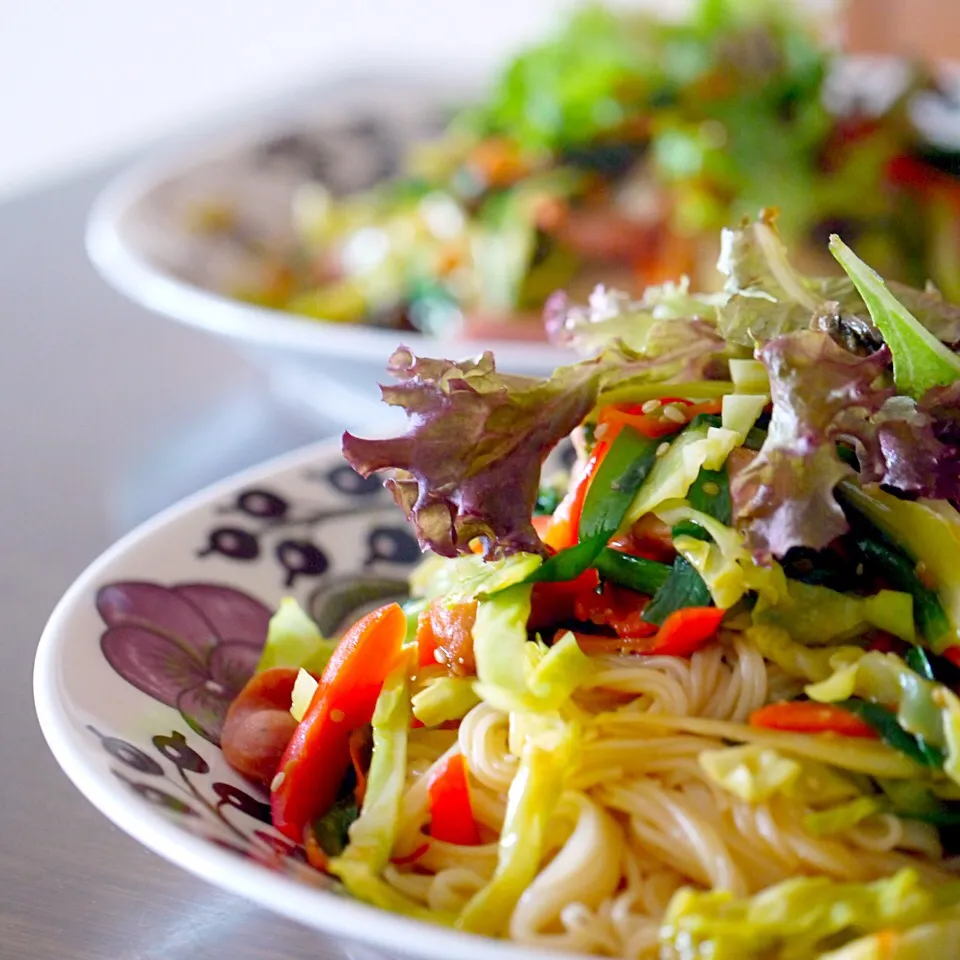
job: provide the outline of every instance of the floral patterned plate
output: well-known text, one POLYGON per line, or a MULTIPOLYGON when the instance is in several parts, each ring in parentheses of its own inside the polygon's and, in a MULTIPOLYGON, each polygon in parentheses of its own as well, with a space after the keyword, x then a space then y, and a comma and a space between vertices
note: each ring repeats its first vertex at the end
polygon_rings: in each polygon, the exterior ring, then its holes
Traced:
POLYGON ((82 574, 55 609, 39 643, 34 676, 35 703, 44 735, 63 770, 86 797, 117 825, 160 855, 215 884, 334 936, 368 942, 394 956, 503 960, 535 956, 525 950, 419 923, 355 902, 328 879, 305 865, 304 853, 271 828, 266 794, 234 771, 223 761, 218 744, 226 709, 257 663, 270 613, 284 595, 293 595, 311 612, 328 635, 334 635, 364 609, 405 596, 407 572, 421 554, 400 513, 377 479, 363 480, 341 459, 338 444, 326 443, 287 456, 211 488, 175 506, 125 537, 82 574))

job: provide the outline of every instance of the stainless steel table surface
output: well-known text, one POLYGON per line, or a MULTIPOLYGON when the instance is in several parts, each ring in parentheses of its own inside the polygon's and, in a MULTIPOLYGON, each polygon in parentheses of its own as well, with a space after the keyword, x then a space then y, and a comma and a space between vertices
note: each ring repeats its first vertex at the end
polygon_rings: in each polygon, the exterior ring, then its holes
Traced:
POLYGON ((224 957, 233 960, 333 960, 349 954, 317 933, 274 916, 181 872, 124 835, 95 810, 60 772, 41 737, 32 702, 31 675, 36 644, 48 613, 75 576, 116 538, 164 506, 240 468, 334 432, 337 425, 302 420, 269 395, 264 375, 238 358, 225 343, 144 312, 110 291, 89 266, 82 245, 83 223, 91 200, 113 170, 105 170, 0 204, 0 607, 3 613, 0 658, 0 959, 10 960, 201 960, 224 957))

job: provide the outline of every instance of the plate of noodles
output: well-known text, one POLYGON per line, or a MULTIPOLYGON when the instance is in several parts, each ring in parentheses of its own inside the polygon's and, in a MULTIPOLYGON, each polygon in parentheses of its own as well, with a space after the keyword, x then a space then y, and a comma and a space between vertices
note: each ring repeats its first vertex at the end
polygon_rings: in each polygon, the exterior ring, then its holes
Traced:
POLYGON ((136 301, 167 316, 228 337, 272 369, 278 388, 321 406, 330 379, 363 394, 400 336, 417 352, 460 356, 492 348, 503 371, 544 374, 572 359, 542 322, 549 294, 561 287, 580 300, 601 280, 633 294, 685 272, 699 290, 714 282, 719 230, 777 197, 780 233, 811 272, 837 271, 823 250, 829 231, 842 229, 888 278, 920 285, 931 278, 946 295, 957 297, 958 130, 954 80, 906 63, 845 58, 825 38, 830 26, 789 4, 699 0, 679 22, 649 9, 616 10, 588 4, 567 15, 549 34, 514 54, 483 87, 447 77, 417 82, 402 78, 342 85, 240 131, 224 131, 192 146, 177 145, 111 183, 91 213, 86 245, 105 279, 136 301))
POLYGON ((339 938, 367 942, 391 955, 490 960, 570 954, 669 960, 826 957, 837 960, 958 956, 960 934, 960 442, 960 311, 934 291, 885 281, 836 235, 828 243, 843 275, 817 278, 796 268, 769 212, 721 235, 720 293, 696 293, 686 280, 647 288, 638 299, 604 287, 585 304, 557 299, 557 327, 583 358, 543 379, 499 372, 490 353, 470 362, 427 358, 398 347, 383 398, 411 416, 405 436, 355 437, 292 454, 199 494, 130 534, 80 576, 53 613, 37 652, 34 695, 45 738, 68 776, 115 823, 161 855, 216 884, 339 938))

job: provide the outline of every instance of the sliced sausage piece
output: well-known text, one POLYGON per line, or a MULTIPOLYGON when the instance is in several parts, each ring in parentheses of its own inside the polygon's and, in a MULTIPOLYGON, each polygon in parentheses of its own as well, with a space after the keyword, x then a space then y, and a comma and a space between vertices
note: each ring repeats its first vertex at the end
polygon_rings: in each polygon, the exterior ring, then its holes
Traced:
POLYGON ((285 667, 275 667, 254 675, 230 706, 222 731, 221 744, 224 757, 233 768, 253 780, 269 786, 276 772, 281 758, 298 724, 290 713, 292 694, 298 670, 285 667))

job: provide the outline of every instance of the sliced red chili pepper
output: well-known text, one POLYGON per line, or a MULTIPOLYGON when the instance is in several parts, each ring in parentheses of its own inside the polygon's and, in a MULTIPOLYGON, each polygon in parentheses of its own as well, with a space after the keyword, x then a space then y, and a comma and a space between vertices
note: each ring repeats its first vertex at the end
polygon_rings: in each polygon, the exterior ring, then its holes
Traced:
POLYGON ((470 802, 465 758, 459 753, 451 756, 436 774, 431 778, 428 786, 430 801, 430 833, 434 839, 464 846, 480 845, 481 840, 470 802))
POLYGON ((766 705, 753 712, 749 719, 750 726, 761 728, 806 733, 834 733, 845 736, 869 739, 877 739, 879 735, 871 725, 843 708, 830 704, 823 704, 812 701, 794 701, 766 705))

